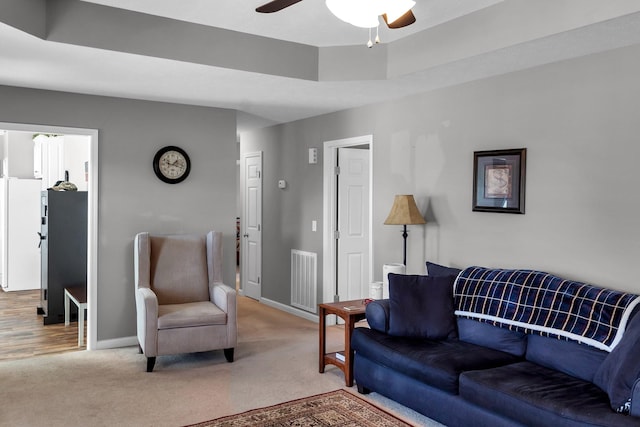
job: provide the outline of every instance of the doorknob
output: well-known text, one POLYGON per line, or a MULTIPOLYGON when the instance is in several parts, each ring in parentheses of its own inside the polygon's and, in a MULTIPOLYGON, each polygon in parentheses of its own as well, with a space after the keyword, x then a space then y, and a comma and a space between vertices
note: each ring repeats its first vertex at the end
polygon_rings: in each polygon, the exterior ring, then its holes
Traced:
POLYGON ((248 238, 249 236, 249 234, 244 234, 243 236, 244 238, 248 238))

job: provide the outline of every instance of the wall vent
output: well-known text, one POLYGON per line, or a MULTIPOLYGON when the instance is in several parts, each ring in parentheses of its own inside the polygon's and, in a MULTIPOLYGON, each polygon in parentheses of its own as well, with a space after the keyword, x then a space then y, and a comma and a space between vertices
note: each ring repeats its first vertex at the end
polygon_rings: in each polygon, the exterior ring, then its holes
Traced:
POLYGON ((295 250, 291 250, 291 305, 309 312, 316 313, 317 303, 317 253, 295 250))

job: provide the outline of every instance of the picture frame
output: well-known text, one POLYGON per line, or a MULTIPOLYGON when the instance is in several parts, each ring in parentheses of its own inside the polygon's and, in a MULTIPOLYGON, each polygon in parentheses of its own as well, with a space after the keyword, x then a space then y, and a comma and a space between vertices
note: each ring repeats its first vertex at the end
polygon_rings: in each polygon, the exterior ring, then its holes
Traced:
POLYGON ((526 148, 483 151, 474 151, 473 194, 473 211, 524 214, 525 210, 526 153, 526 148))

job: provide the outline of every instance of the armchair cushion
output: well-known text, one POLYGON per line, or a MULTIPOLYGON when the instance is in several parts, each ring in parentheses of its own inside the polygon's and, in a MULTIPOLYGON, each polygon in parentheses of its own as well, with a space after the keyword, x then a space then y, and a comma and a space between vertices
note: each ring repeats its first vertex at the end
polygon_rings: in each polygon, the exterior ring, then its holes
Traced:
POLYGON ((164 329, 213 325, 224 325, 227 321, 227 314, 214 304, 208 301, 206 302, 199 302, 179 304, 171 304, 159 305, 158 310, 158 329, 164 329))
POLYGON ((209 301, 209 296, 206 245, 205 236, 189 235, 157 236, 150 236, 150 275, 152 287, 157 296, 159 305, 187 303, 202 301, 209 301))

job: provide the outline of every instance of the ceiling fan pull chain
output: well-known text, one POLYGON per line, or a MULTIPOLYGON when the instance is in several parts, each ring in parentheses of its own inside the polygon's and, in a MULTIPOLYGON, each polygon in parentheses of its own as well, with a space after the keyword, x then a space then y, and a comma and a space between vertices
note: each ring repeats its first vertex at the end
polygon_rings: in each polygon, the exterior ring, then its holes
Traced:
POLYGON ((381 40, 380 42, 379 31, 379 25, 377 25, 376 28, 376 35, 375 42, 376 44, 380 44, 381 40))
POLYGON ((367 43, 367 47, 370 48, 374 45, 373 44, 371 38, 371 28, 369 28, 369 39, 367 43))

